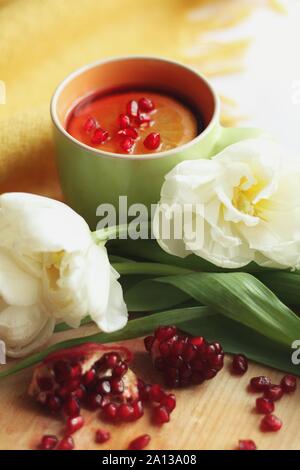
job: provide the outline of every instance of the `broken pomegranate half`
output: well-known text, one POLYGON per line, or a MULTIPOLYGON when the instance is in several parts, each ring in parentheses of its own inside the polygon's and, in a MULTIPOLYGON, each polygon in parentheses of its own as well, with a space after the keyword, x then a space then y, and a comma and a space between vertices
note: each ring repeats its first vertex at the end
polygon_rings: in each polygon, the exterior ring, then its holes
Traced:
POLYGON ((195 384, 200 384, 207 380, 212 379, 223 368, 224 360, 224 352, 220 344, 216 342, 209 343, 202 337, 193 337, 186 335, 173 326, 163 326, 156 329, 153 336, 149 336, 145 338, 144 343, 146 349, 151 355, 155 368, 163 374, 166 385, 173 388, 189 386, 195 384))
POLYGON ((86 406, 94 409, 112 402, 117 404, 121 403, 134 402, 138 397, 137 377, 128 367, 133 356, 128 349, 118 346, 112 346, 108 347, 93 343, 84 343, 86 344, 55 352, 46 357, 34 370, 33 377, 29 389, 29 395, 33 397, 52 412, 61 412, 69 418, 73 418, 80 415, 81 406, 86 406))

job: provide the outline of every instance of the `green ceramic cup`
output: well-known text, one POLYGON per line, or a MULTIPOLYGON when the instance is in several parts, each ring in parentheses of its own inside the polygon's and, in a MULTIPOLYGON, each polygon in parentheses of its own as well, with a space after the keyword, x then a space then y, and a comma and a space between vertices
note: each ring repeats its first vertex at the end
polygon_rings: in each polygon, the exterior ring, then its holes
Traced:
POLYGON ((113 58, 85 66, 68 76, 57 88, 51 102, 51 114, 54 127, 54 138, 57 151, 58 167, 62 189, 67 203, 86 219, 92 229, 95 229, 97 221, 96 211, 99 204, 110 203, 118 210, 119 196, 128 196, 128 206, 137 203, 143 203, 148 207, 159 200, 161 187, 165 175, 176 165, 186 159, 208 158, 228 145, 241 140, 260 135, 261 131, 257 129, 241 128, 223 128, 220 124, 220 106, 218 97, 207 80, 194 70, 176 62, 159 58, 137 56, 135 57, 113 58), (65 126, 70 112, 80 100, 98 91, 124 87, 132 88, 135 86, 141 86, 172 94, 190 105, 201 113, 205 123, 205 130, 191 141, 179 147, 163 152, 144 155, 127 155, 110 153, 90 147, 78 141, 66 132, 65 126))

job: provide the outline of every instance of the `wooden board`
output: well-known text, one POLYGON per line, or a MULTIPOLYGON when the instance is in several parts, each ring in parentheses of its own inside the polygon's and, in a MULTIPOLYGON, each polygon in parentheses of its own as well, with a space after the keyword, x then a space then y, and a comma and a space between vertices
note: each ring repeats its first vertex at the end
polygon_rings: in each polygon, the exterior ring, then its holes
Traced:
MULTIPOLYGON (((253 409, 257 395, 247 392, 247 384, 252 376, 269 374, 274 384, 278 382, 283 374, 251 363, 246 375, 241 378, 233 377, 229 372, 229 356, 224 368, 216 378, 200 386, 176 392, 178 406, 172 415, 171 422, 161 428, 152 425, 148 413, 136 423, 117 425, 107 425, 102 422, 98 412, 93 413, 85 412, 86 426, 74 435, 77 449, 126 449, 132 439, 143 433, 149 433, 152 437, 149 449, 175 450, 180 449, 186 450, 219 449, 229 450, 235 448, 239 439, 254 439, 259 449, 300 449, 300 379, 297 392, 289 396, 284 396, 282 400, 276 404, 276 413, 283 421, 283 428, 277 433, 262 433, 259 429, 261 417, 253 409), (95 430, 99 427, 109 429, 113 438, 105 445, 98 445, 94 443, 95 430)), ((45 414, 41 410, 25 393, 32 373, 28 370, 0 382, 0 449, 35 449, 43 433, 52 433, 61 435, 62 422, 45 414)), ((145 380, 157 382, 157 375, 153 370, 148 356, 144 351, 141 339, 124 343, 135 352, 134 371, 145 380)), ((68 332, 55 335, 56 342, 76 334, 68 332)), ((90 327, 86 327, 80 331, 84 334, 91 334, 94 330, 90 327)))

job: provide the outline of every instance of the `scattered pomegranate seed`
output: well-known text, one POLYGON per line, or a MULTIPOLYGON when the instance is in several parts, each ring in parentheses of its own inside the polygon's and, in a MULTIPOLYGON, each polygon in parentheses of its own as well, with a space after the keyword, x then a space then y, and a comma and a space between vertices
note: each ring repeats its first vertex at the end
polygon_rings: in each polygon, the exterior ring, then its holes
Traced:
POLYGON ((129 116, 125 114, 121 114, 119 117, 119 125, 120 129, 125 129, 129 127, 130 125, 130 118, 129 116))
POLYGON ((268 414, 262 419, 261 424, 261 428, 263 431, 267 431, 276 432, 280 430, 282 426, 282 422, 279 418, 272 414, 268 414))
POLYGON ((257 449, 256 445, 253 440, 239 440, 238 449, 239 450, 257 450, 257 449))
POLYGON ((160 425, 169 422, 170 418, 169 413, 166 407, 161 405, 156 407, 155 407, 153 411, 153 419, 154 423, 160 425))
POLYGON ((232 372, 237 375, 243 375, 247 372, 248 368, 248 363, 247 359, 244 355, 240 354, 236 354, 238 355, 234 355, 232 362, 232 372))
POLYGON ((58 442, 58 438, 54 435, 44 435, 40 443, 39 448, 42 450, 53 450, 56 446, 58 442))
POLYGON ((154 102, 151 99, 144 97, 140 99, 139 98, 138 105, 140 110, 145 112, 149 112, 154 110, 155 108, 154 102))
POLYGON ((153 384, 150 389, 149 393, 149 397, 152 401, 160 403, 164 396, 165 395, 160 385, 158 384, 153 384))
POLYGON ((128 128, 122 129, 119 132, 118 130, 118 134, 122 136, 129 137, 135 140, 138 138, 138 134, 136 130, 135 129, 131 127, 126 127, 128 128))
POLYGON ((256 411, 257 409, 258 413, 265 414, 270 414, 274 412, 275 406, 273 402, 273 401, 263 397, 261 397, 256 399, 256 411))
MULTIPOLYGON (((156 329, 154 336, 148 336, 145 340, 145 347, 151 355, 155 368, 163 373, 165 383, 172 388, 188 386, 192 384, 200 384, 207 380, 211 379, 222 369, 224 360, 224 353, 219 343, 207 343, 203 337, 196 337, 192 338, 181 333, 176 327, 170 326, 164 326, 156 329)), ((143 400, 145 400, 144 394, 151 392, 143 388, 140 393, 143 400)))
POLYGON ((155 132, 148 134, 144 141, 144 145, 147 149, 152 150, 157 150, 160 145, 161 140, 160 135, 159 133, 153 133, 155 132))
POLYGON ((107 442, 111 437, 111 436, 110 432, 102 429, 98 429, 96 432, 95 441, 100 444, 107 442))
POLYGON ((176 405, 176 398, 174 394, 168 394, 163 397, 161 401, 161 404, 166 407, 167 411, 170 413, 175 409, 176 405))
POLYGON ((91 143, 95 145, 101 144, 105 142, 108 139, 109 135, 108 131, 99 128, 95 130, 91 138, 91 143))
POLYGON ((282 398, 283 394, 283 390, 281 386, 279 385, 270 385, 270 386, 264 393, 264 397, 270 400, 275 401, 276 401, 282 398))
POLYGON ((74 448, 74 442, 72 436, 66 436, 60 441, 58 445, 57 450, 73 450, 74 448))
POLYGON ((78 400, 74 397, 69 397, 65 403, 63 407, 63 410, 66 415, 70 417, 75 417, 79 415, 80 411, 80 406, 78 400))
POLYGON ((127 152, 128 153, 133 149, 134 143, 134 139, 133 139, 130 137, 125 137, 127 138, 123 139, 120 145, 123 151, 127 152))
POLYGON ((95 129, 98 125, 97 121, 92 117, 88 117, 84 124, 83 128, 86 133, 88 133, 95 129))
POLYGON ((81 416, 76 416, 78 417, 69 418, 67 421, 67 434, 69 435, 74 433, 78 430, 82 428, 84 424, 84 418, 81 416))
POLYGON ((132 117, 137 117, 139 109, 139 106, 137 101, 135 100, 131 100, 127 105, 126 110, 127 108, 127 115, 131 116, 132 117))
POLYGON ((282 378, 281 382, 281 386, 284 392, 287 393, 291 393, 295 391, 297 387, 297 381, 295 376, 291 375, 286 375, 282 378))
POLYGON ((260 376, 256 377, 253 377, 250 381, 250 389, 256 392, 262 392, 266 390, 270 387, 271 383, 271 379, 269 377, 264 376, 260 376))
POLYGON ((151 437, 147 434, 145 434, 138 437, 132 441, 131 442, 128 448, 130 450, 141 450, 145 448, 149 443, 151 439, 151 437))

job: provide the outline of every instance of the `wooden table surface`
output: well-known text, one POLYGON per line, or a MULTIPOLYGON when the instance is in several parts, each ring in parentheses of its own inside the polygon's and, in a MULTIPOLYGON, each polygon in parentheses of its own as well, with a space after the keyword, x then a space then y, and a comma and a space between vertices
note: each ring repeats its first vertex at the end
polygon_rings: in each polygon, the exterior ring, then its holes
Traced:
MULTIPOLYGON (((83 412, 87 425, 74 435, 76 449, 126 449, 131 440, 143 433, 151 434, 152 439, 148 449, 175 450, 180 449, 203 450, 218 449, 229 450, 235 448, 239 439, 252 439, 256 442, 258 449, 300 449, 300 378, 297 391, 293 394, 284 396, 276 405, 276 413, 283 421, 283 428, 278 433, 264 433, 259 430, 261 418, 254 410, 256 395, 246 390, 250 377, 257 375, 269 375, 275 384, 281 379, 282 373, 254 364, 250 365, 247 373, 241 378, 232 376, 229 371, 230 358, 228 356, 224 368, 215 379, 200 386, 176 392, 177 406, 171 417, 171 422, 162 427, 152 426, 147 410, 143 418, 134 423, 115 425, 107 425, 102 422, 98 412, 83 412), (112 436, 111 440, 103 445, 95 444, 93 439, 97 428, 110 429, 112 436)), ((42 435, 46 433, 61 435, 63 424, 61 420, 47 415, 25 394, 31 375, 30 369, 0 381, 0 449, 35 449, 42 435)), ((132 368, 140 377, 147 381, 157 382, 157 374, 153 369, 148 355, 144 352, 141 339, 123 343, 136 353, 132 368)), ((68 337, 75 336, 74 332, 55 334, 55 341, 59 341, 68 337)), ((82 334, 90 334, 94 331, 92 326, 81 329, 82 334)))

